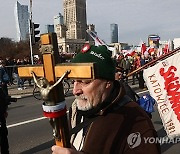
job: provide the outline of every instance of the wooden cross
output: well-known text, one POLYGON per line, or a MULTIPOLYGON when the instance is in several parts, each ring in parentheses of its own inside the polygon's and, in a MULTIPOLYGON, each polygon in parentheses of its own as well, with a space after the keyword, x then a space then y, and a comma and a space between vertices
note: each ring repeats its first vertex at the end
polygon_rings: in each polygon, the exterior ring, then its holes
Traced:
MULTIPOLYGON (((42 54, 43 58, 43 64, 41 65, 37 65, 19 66, 18 69, 18 73, 21 78, 28 78, 32 77, 32 71, 34 72, 37 77, 45 77, 48 81, 50 85, 53 85, 57 80, 57 78, 60 78, 65 72, 69 70, 70 72, 67 76, 68 78, 83 79, 94 79, 95 77, 95 70, 94 63, 69 63, 57 64, 59 56, 58 51, 57 38, 55 33, 48 33, 46 34, 42 34, 40 38, 41 42, 41 46, 40 50, 42 54)), ((56 146, 57 145, 64 147, 70 147, 69 129, 68 128, 67 114, 65 112, 65 114, 59 117, 55 118, 48 118, 51 120, 51 124, 53 122, 55 126, 58 131, 55 137, 56 146)), ((52 96, 51 96, 53 100, 50 105, 53 106, 57 105, 60 102, 64 102, 65 98, 63 90, 63 84, 61 83, 52 90, 52 96)))

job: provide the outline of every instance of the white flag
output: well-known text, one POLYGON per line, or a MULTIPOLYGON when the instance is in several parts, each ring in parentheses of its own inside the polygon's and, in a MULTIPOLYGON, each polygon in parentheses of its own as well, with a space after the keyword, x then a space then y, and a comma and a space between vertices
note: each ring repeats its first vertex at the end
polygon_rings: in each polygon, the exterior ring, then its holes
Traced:
POLYGON ((95 42, 95 45, 98 46, 104 45, 107 46, 107 44, 102 40, 98 37, 96 33, 90 30, 87 30, 87 33, 92 37, 95 42))
POLYGON ((157 103, 157 107, 164 126, 166 132, 168 137, 170 138, 174 138, 175 137, 180 136, 180 64, 179 66, 180 60, 180 53, 178 53, 164 60, 149 68, 144 70, 144 79, 149 90, 151 96, 155 99, 157 103))
POLYGON ((108 50, 112 51, 112 56, 114 57, 116 53, 115 48, 116 47, 110 47, 101 39, 100 39, 96 33, 90 30, 86 30, 89 35, 91 36, 95 43, 95 46, 100 46, 105 45, 108 49, 108 50))

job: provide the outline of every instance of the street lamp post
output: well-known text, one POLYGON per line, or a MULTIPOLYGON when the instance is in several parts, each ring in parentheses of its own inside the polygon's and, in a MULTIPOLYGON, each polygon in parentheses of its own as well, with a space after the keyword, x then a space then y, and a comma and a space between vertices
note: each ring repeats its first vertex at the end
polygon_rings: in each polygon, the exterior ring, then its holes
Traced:
POLYGON ((33 31, 32 26, 32 0, 30 0, 30 11, 29 24, 29 38, 30 42, 29 40, 30 46, 30 50, 31 60, 32 66, 34 64, 33 57, 32 43, 32 29, 33 31))

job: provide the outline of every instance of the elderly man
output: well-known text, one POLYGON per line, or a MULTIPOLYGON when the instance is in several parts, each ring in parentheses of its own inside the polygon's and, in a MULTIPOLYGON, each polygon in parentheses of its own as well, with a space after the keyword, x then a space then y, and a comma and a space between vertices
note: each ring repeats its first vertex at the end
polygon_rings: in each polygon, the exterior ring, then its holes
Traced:
POLYGON ((64 148, 56 146, 52 147, 53 154, 74 154, 78 153, 99 154, 131 154, 135 153, 140 154, 156 154, 160 153, 160 148, 159 144, 146 142, 143 138, 158 137, 151 121, 147 115, 139 105, 131 100, 125 93, 125 91, 119 82, 115 80, 115 66, 114 62, 111 58, 111 54, 109 50, 104 46, 99 47, 86 45, 78 55, 73 59, 72 63, 86 63, 95 62, 95 80, 75 80, 74 85, 73 93, 76 99, 75 99, 70 110, 70 124, 72 129, 71 132, 71 148, 64 148))

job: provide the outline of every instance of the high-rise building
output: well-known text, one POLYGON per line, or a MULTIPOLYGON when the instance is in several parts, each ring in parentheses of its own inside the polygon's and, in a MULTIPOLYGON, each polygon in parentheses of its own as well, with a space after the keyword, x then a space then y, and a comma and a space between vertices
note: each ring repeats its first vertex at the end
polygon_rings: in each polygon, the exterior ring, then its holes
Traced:
POLYGON ((95 30, 95 29, 94 25, 88 26, 87 26, 86 11, 86 0, 63 0, 64 14, 64 16, 63 17, 60 13, 59 15, 54 17, 54 28, 57 35, 57 37, 59 52, 66 53, 66 52, 70 53, 79 52, 84 45, 87 41, 88 39, 90 44, 94 44, 94 41, 92 41, 86 36, 88 36, 86 32, 87 27, 89 28, 95 30))
POLYGON ((111 35, 111 43, 118 43, 118 25, 113 23, 113 24, 110 25, 111 35))
POLYGON ((86 11, 86 0, 64 0, 63 4, 64 8, 64 24, 65 24, 67 28, 66 37, 69 39, 86 39, 86 30, 87 26, 86 11))
POLYGON ((58 43, 61 42, 61 38, 66 38, 66 30, 67 30, 65 25, 64 24, 64 18, 60 12, 58 15, 54 16, 54 31, 56 32, 57 36, 58 43))
POLYGON ((23 41, 29 39, 29 19, 28 6, 26 5, 22 5, 17 1, 15 5, 14 12, 16 24, 17 36, 17 41, 23 41))
POLYGON ((55 32, 54 31, 54 25, 45 25, 45 33, 55 32))
POLYGON ((58 15, 54 16, 54 25, 63 24, 64 24, 64 19, 62 14, 60 12, 58 15))

